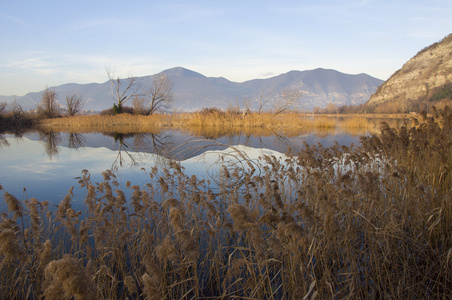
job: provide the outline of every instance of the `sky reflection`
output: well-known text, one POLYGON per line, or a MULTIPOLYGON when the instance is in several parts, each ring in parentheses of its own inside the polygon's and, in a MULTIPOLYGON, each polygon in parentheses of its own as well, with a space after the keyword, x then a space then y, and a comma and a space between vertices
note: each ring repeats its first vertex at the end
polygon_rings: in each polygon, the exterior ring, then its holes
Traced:
POLYGON ((158 140, 160 144, 155 145, 156 137, 140 137, 140 141, 147 140, 148 142, 138 146, 133 136, 113 137, 100 134, 85 134, 79 137, 83 141, 78 148, 70 147, 70 135, 59 134, 55 136, 49 135, 32 133, 20 138, 5 136, 7 143, 2 143, 0 150, 0 183, 4 190, 22 200, 33 197, 40 201, 50 200, 52 204, 57 204, 67 193, 71 186, 74 186, 74 206, 82 204, 85 196, 85 190, 79 188, 77 177, 82 176, 82 170, 86 169, 90 172, 92 182, 102 182, 102 172, 113 169, 120 187, 125 192, 127 181, 142 186, 150 181, 149 173, 152 167, 156 166, 160 168, 164 167, 170 152, 162 141, 166 142, 172 147, 179 145, 177 151, 173 151, 183 167, 186 175, 201 177, 215 176, 220 167, 214 163, 218 161, 219 153, 226 155, 228 151, 224 145, 228 144, 232 145, 243 144, 247 146, 237 146, 251 159, 255 160, 263 154, 269 155, 282 156, 288 147, 301 147, 303 142, 312 143, 320 142, 326 147, 333 145, 335 138, 342 144, 358 143, 358 137, 344 136, 328 136, 324 137, 306 136, 287 139, 283 143, 274 137, 236 137, 220 138, 216 142, 206 141, 190 144, 188 136, 174 134, 158 140))

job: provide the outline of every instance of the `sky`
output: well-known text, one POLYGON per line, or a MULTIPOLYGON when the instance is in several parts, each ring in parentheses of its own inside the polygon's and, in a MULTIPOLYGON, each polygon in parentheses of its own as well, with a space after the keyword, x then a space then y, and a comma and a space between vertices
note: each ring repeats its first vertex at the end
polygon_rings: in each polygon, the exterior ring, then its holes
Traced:
POLYGON ((0 95, 22 95, 67 83, 101 83, 108 80, 106 68, 119 77, 152 75, 177 66, 187 68, 209 77, 223 77, 236 82, 275 76, 293 70, 309 70, 321 67, 349 74, 366 73, 384 81, 420 50, 452 33, 452 0, 300 0, 296 1, 236 0, 222 1, 218 0, 108 1, 0 0, 0 95))

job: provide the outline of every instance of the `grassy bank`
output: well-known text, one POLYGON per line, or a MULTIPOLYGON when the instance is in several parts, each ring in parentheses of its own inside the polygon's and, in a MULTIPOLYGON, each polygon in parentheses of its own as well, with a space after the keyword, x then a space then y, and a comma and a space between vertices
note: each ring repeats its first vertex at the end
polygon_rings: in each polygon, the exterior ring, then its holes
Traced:
POLYGON ((161 169, 150 166, 148 184, 139 187, 129 183, 121 188, 112 172, 106 171, 102 182, 92 182, 88 171, 84 170, 79 180, 80 187, 85 190, 84 210, 76 211, 72 208, 73 194, 71 189, 54 210, 48 202, 32 198, 22 201, 2 190, 2 195, 8 207, 0 223, 0 294, 6 298, 24 298, 69 299, 72 295, 77 299, 145 298, 150 299, 291 299, 299 298, 340 299, 447 299, 452 293, 452 117, 452 113, 446 109, 433 118, 421 117, 412 126, 395 129, 384 123, 380 134, 361 138, 360 148, 307 146, 285 161, 266 156, 266 163, 248 171, 223 168, 216 180, 220 187, 204 179, 186 176, 176 161, 161 169))
POLYGON ((395 127, 400 127, 401 123, 411 119, 406 115, 391 116, 387 115, 349 115, 345 116, 337 115, 318 115, 295 113, 289 113, 277 115, 269 113, 250 113, 246 114, 236 113, 229 113, 213 109, 194 113, 175 114, 171 115, 156 114, 149 116, 144 116, 124 114, 113 116, 103 116, 99 115, 67 117, 43 120, 40 124, 41 128, 70 132, 113 132, 118 131, 126 133, 133 132, 154 132, 167 129, 174 129, 187 131, 195 135, 212 136, 212 132, 227 132, 231 133, 240 132, 250 133, 258 131, 267 135, 277 132, 292 135, 310 131, 334 131, 338 130, 359 133, 376 132, 382 120, 386 121, 395 127))

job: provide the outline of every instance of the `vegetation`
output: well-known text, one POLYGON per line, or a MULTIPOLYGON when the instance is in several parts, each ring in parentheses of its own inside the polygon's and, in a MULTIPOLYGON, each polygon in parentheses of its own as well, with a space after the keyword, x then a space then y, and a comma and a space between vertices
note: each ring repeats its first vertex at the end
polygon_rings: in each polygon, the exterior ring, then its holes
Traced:
POLYGON ((396 115, 323 115, 314 116, 310 114, 305 114, 289 112, 276 115, 273 113, 243 112, 233 109, 225 111, 213 108, 207 108, 198 112, 168 115, 164 114, 155 114, 151 116, 135 115, 128 114, 114 115, 111 110, 105 111, 100 115, 79 116, 44 120, 40 123, 40 128, 71 132, 121 132, 125 133, 132 132, 144 132, 148 130, 165 130, 169 129, 186 131, 195 135, 213 137, 209 132, 240 133, 267 132, 267 135, 279 133, 291 136, 309 131, 338 130, 356 131, 356 133, 363 134, 367 132, 376 132, 381 121, 386 121, 396 128, 401 122, 412 116, 402 114, 396 115))
POLYGON ((157 77, 153 77, 152 81, 148 89, 145 94, 147 97, 142 99, 137 108, 139 113, 146 115, 151 115, 157 112, 162 112, 169 110, 173 101, 174 101, 174 97, 172 92, 173 84, 169 78, 165 74, 157 77))
POLYGON ((41 98, 41 102, 39 103, 37 108, 38 114, 42 116, 47 118, 51 118, 55 117, 59 115, 59 107, 56 98, 56 93, 55 91, 48 88, 46 88, 42 94, 41 98))
POLYGON ((0 103, 0 133, 9 132, 13 133, 18 136, 21 136, 23 132, 37 125, 38 120, 34 114, 25 112, 24 111, 21 106, 14 103, 8 105, 7 103, 0 103))
MULTIPOLYGON (((115 102, 112 109, 113 114, 132 113, 146 115, 151 115, 157 112, 165 111, 169 109, 174 99, 172 91, 173 85, 171 81, 166 75, 156 76, 152 77, 150 84, 147 86, 142 87, 138 78, 130 76, 126 79, 115 78, 109 69, 107 69, 107 75, 112 86, 115 102), (124 104, 131 99, 133 101, 131 110, 125 110, 124 104)), ((103 113, 105 114, 109 114, 108 110, 103 113)))
POLYGON ((435 89, 435 91, 433 95, 429 100, 431 102, 436 102, 441 100, 446 99, 452 100, 452 83, 448 83, 450 84, 447 84, 442 87, 435 89))
POLYGON ((113 96, 116 103, 113 104, 113 110, 114 114, 119 114, 123 113, 123 104, 137 95, 140 85, 136 77, 130 76, 126 79, 121 80, 119 77, 115 77, 112 73, 110 69, 106 68, 106 72, 113 89, 113 96))
POLYGON ((83 99, 81 96, 77 96, 77 94, 74 94, 66 96, 66 102, 68 114, 68 116, 73 116, 80 112, 83 108, 84 104, 83 99))
POLYGON ((6 191, 1 192, 8 209, 0 220, 0 293, 4 298, 87 299, 139 298, 154 299, 292 299, 296 298, 345 299, 447 299, 452 293, 452 116, 452 112, 447 108, 430 117, 424 114, 413 120, 413 126, 395 129, 383 122, 380 134, 361 137, 361 147, 335 147, 307 146, 285 160, 265 156, 265 163, 250 161, 237 152, 237 166, 241 163, 247 167, 223 167, 218 177, 209 180, 186 176, 182 167, 175 160, 163 168, 151 167, 148 171, 149 181, 144 187, 131 184, 121 187, 110 170, 104 171, 102 182, 92 182, 88 171, 84 169, 78 183, 86 192, 83 210, 77 211, 72 207, 73 189, 53 208, 51 203, 32 198, 21 201, 6 191))

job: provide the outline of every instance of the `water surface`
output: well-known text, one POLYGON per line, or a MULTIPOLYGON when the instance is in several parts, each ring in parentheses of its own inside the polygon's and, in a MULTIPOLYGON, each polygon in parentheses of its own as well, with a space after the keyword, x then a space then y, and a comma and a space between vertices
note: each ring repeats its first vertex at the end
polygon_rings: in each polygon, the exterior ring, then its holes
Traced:
POLYGON ((214 140, 209 140, 172 131, 168 131, 161 134, 106 134, 98 133, 86 134, 46 133, 32 132, 19 137, 8 135, 3 136, 0 149, 0 183, 4 191, 11 193, 21 200, 34 197, 41 201, 47 200, 56 205, 67 193, 71 186, 75 186, 74 202, 83 202, 84 190, 78 189, 78 179, 84 169, 89 170, 93 182, 101 182, 104 170, 112 170, 116 176, 121 189, 125 190, 127 181, 142 186, 150 181, 149 172, 154 167, 165 168, 169 159, 173 159, 180 163, 187 175, 214 179, 220 167, 221 158, 241 161, 228 146, 234 146, 234 149, 242 151, 249 159, 257 160, 264 154, 279 157, 290 151, 295 152, 303 147, 304 143, 313 144, 319 143, 324 147, 332 146, 335 142, 348 146, 359 143, 359 137, 343 133, 320 136, 315 134, 307 134, 293 137, 275 136, 243 136, 237 135, 220 137, 214 140))

